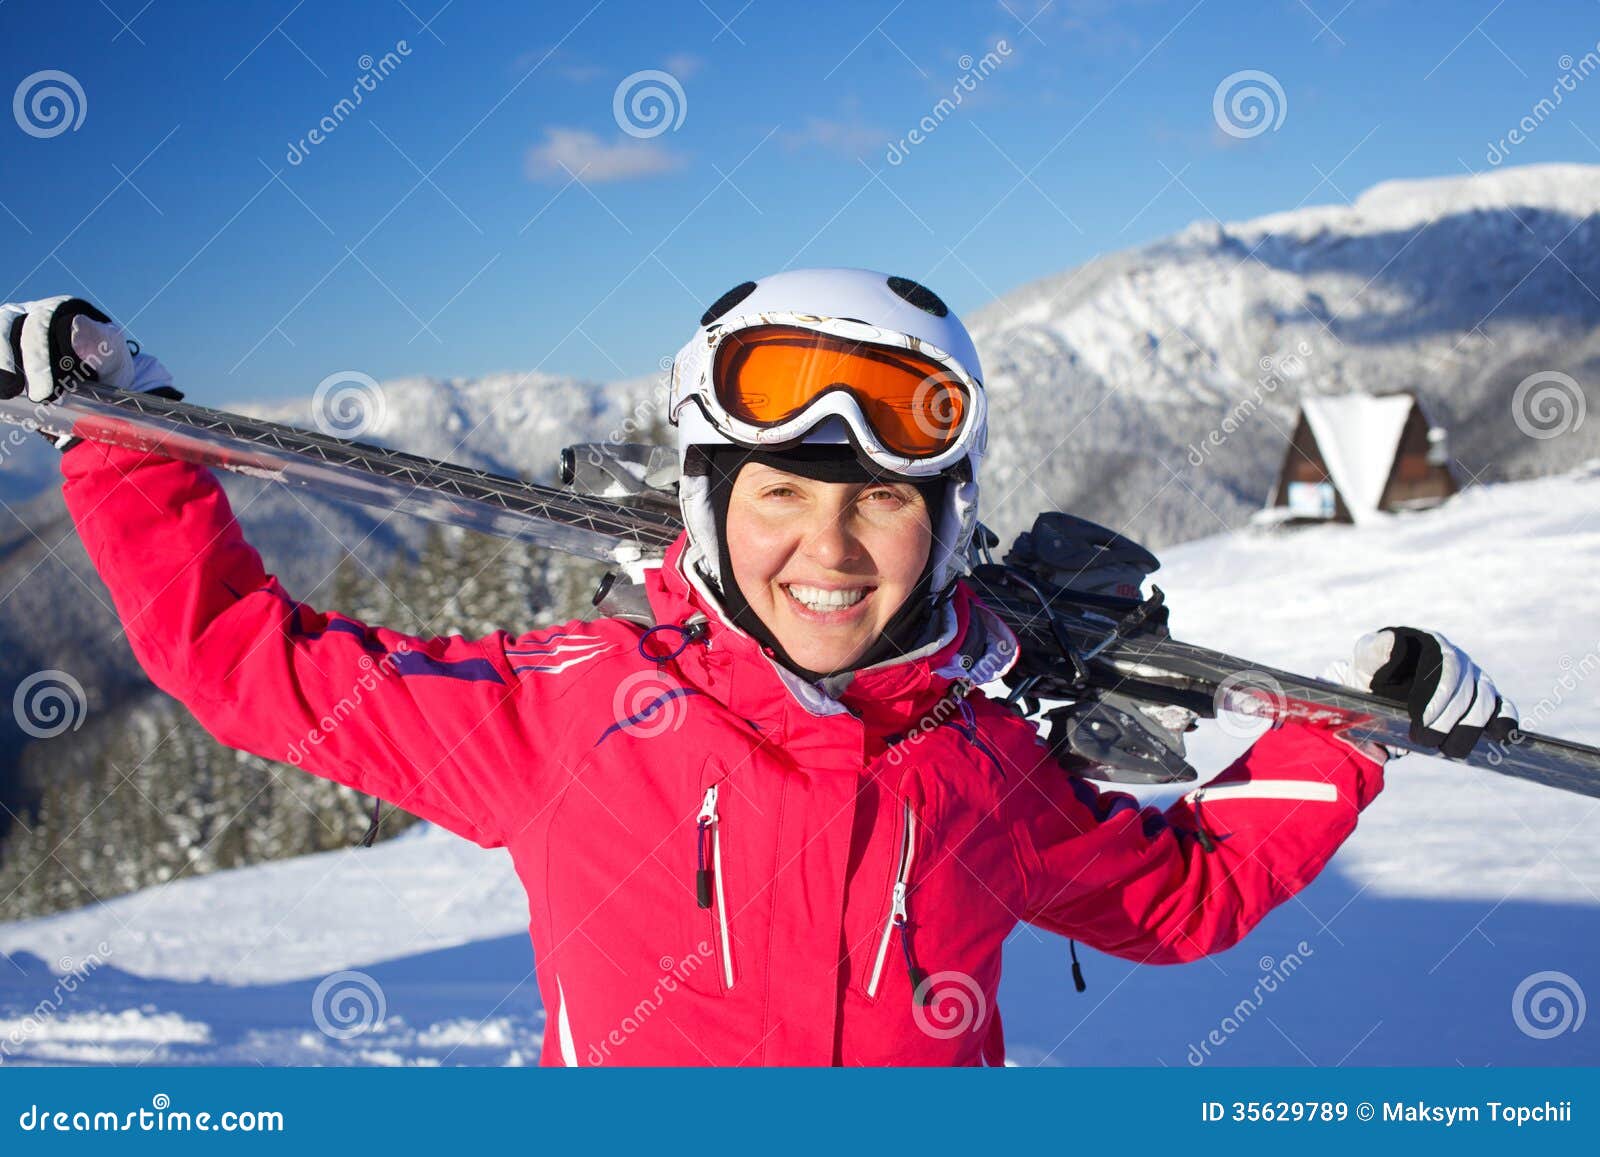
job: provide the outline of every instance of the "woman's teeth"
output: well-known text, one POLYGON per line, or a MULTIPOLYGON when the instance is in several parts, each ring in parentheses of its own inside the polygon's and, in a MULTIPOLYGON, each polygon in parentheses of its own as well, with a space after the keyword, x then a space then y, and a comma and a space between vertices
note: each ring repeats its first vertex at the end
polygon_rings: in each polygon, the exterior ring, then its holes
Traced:
POLYGON ((833 590, 806 586, 797 584, 788 584, 785 588, 792 597, 810 610, 822 612, 844 609, 852 606, 861 601, 873 589, 865 587, 833 590))

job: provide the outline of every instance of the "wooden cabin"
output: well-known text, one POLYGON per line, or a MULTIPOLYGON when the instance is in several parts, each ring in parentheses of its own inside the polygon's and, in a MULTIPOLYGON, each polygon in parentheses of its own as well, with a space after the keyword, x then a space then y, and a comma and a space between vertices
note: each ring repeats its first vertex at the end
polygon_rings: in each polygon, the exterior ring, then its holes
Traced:
POLYGON ((1429 421, 1418 398, 1408 392, 1385 395, 1355 394, 1305 397, 1279 476, 1263 517, 1268 522, 1361 522, 1378 513, 1424 508, 1440 503, 1458 490, 1449 459, 1446 432, 1429 421))

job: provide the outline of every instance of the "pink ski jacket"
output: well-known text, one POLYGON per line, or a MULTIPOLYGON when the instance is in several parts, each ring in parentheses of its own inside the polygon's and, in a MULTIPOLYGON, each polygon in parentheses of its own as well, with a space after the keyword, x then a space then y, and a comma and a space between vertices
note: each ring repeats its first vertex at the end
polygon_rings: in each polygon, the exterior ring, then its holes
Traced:
POLYGON ((1325 732, 1298 724, 1272 729, 1205 789, 1202 811, 1189 795, 1163 812, 1066 772, 1023 718, 974 687, 1010 668, 1017 641, 965 584, 956 591, 944 637, 921 654, 860 672, 833 697, 791 675, 733 625, 682 568, 683 537, 646 581, 656 628, 619 618, 569 622, 518 634, 415 638, 298 603, 261 564, 209 470, 85 441, 64 454, 65 498, 89 555, 109 588, 134 653, 155 684, 182 702, 218 741, 351 785, 487 847, 507 847, 527 892, 539 990, 549 1015, 542 1064, 1000 1064, 1006 1055, 997 998, 1004 941, 1020 920, 1138 963, 1181 963, 1226 949, 1320 872, 1382 786, 1382 766, 1325 732))

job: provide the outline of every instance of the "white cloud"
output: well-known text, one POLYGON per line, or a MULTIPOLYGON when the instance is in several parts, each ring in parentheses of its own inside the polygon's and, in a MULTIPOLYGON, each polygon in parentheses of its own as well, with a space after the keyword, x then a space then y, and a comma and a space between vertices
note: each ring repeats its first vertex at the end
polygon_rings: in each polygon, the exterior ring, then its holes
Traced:
POLYGON ((781 138, 788 149, 819 147, 854 157, 879 153, 891 139, 888 133, 865 123, 812 117, 807 119, 804 129, 782 134, 781 138))
POLYGON ((664 70, 676 77, 680 82, 686 80, 695 73, 699 71, 704 62, 701 58, 689 53, 680 52, 669 55, 663 63, 664 70))
POLYGON ((685 158, 653 140, 619 139, 606 141, 590 131, 565 128, 546 129, 545 141, 531 148, 526 157, 526 172, 530 179, 564 181, 573 176, 587 183, 616 182, 643 178, 677 170, 684 166, 685 158))
POLYGON ((611 75, 612 68, 583 60, 568 50, 557 45, 549 47, 537 47, 518 54, 511 63, 509 71, 519 77, 541 68, 550 69, 577 83, 583 83, 611 75))

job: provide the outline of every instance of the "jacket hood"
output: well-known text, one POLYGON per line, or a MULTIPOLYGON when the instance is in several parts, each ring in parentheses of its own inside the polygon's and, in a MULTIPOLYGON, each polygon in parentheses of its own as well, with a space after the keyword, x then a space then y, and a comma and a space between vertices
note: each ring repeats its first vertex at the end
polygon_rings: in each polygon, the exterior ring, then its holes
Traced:
MULTIPOLYGON (((692 564, 697 551, 681 533, 659 566, 645 570, 644 583, 656 625, 686 628, 703 621, 706 627, 705 646, 686 646, 676 660, 680 673, 753 723, 775 725, 786 734, 819 717, 854 715, 874 729, 887 733, 904 730, 926 714, 959 679, 981 684, 1005 675, 1019 658, 1016 635, 961 581, 938 612, 943 620, 935 637, 916 651, 885 662, 809 683, 788 669, 751 636, 734 625, 692 564)), ((662 652, 675 649, 663 640, 662 652)))

